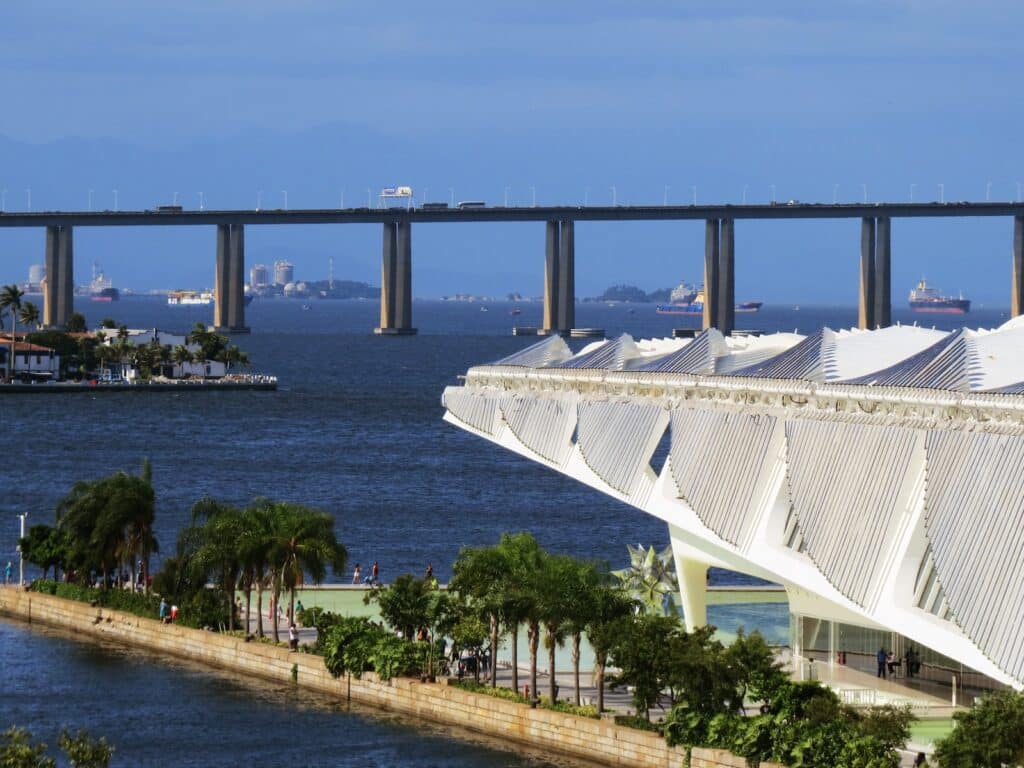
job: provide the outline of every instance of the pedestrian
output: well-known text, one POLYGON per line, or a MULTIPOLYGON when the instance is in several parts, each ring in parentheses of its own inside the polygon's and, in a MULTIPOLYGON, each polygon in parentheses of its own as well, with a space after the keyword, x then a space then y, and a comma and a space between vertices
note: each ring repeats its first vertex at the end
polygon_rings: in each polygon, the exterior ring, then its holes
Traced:
POLYGON ((914 768, 922 768, 928 766, 927 755, 923 752, 919 752, 917 755, 913 764, 914 768))
POLYGON ((165 599, 161 598, 159 606, 159 618, 162 623, 168 623, 167 618, 167 604, 165 599))
POLYGON ((354 568, 352 582, 354 584, 360 584, 362 577, 362 573, 360 564, 356 563, 354 568))
POLYGON ((178 617, 179 609, 177 605, 172 605, 170 611, 170 622, 174 623, 178 617))
POLYGON ((876 655, 877 665, 877 677, 884 679, 886 678, 886 665, 888 656, 883 646, 880 648, 876 655))
POLYGON ((886 660, 888 673, 889 677, 895 677, 896 667, 899 666, 899 662, 893 653, 889 652, 886 660))
POLYGON ((13 577, 13 565, 11 561, 8 561, 5 567, 4 572, 4 576, 5 584, 9 584, 13 577))
POLYGON ((434 573, 432 565, 429 562, 425 572, 424 580, 429 582, 433 579, 434 573))
POLYGON ((380 584, 379 571, 379 566, 378 561, 375 560, 372 566, 371 577, 371 582, 374 584, 380 584))
POLYGON ((299 634, 296 624, 292 622, 289 627, 289 644, 291 652, 295 652, 298 650, 299 634))
POLYGON ((242 605, 241 596, 236 597, 235 605, 236 615, 241 618, 242 612, 242 605))

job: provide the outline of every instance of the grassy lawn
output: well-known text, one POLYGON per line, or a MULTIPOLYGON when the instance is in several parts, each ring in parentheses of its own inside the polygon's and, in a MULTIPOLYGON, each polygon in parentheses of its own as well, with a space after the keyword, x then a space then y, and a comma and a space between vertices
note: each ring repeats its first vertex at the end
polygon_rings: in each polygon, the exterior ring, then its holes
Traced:
POLYGON ((915 723, 911 727, 911 741, 922 744, 933 744, 938 740, 946 736, 953 729, 953 721, 949 718, 942 719, 922 719, 915 723))

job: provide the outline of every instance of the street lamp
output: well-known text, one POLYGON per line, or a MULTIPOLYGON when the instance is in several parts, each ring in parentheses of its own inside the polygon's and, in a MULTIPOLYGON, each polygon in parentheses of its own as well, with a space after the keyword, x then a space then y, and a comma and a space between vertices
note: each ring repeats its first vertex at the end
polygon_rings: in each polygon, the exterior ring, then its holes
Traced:
POLYGON ((282 192, 284 199, 284 210, 288 211, 288 194, 287 190, 282 190, 282 192))
POLYGON ((27 200, 27 206, 26 210, 31 212, 31 188, 27 188, 26 190, 27 200))
POLYGON ((868 199, 867 186, 866 184, 862 183, 862 187, 863 203, 867 203, 868 199))
POLYGON ((938 186, 940 194, 940 203, 944 203, 944 183, 939 183, 938 186))
POLYGON ((117 212, 119 210, 118 205, 118 189, 111 190, 113 191, 114 212, 117 212))
POLYGON ((19 585, 24 586, 24 561, 21 543, 21 540, 25 538, 25 519, 29 516, 27 512, 17 515, 20 521, 20 535, 17 549, 19 556, 19 585))
POLYGON ((448 188, 450 195, 450 207, 454 208, 455 204, 454 188, 450 187, 448 188))
POLYGON ((692 193, 693 205, 697 205, 697 186, 695 185, 693 186, 692 187, 692 193))
POLYGON ((916 185, 915 183, 911 183, 910 186, 910 202, 914 202, 916 185))
POLYGON ((93 189, 88 189, 88 200, 87 209, 90 213, 92 211, 93 189))
POLYGON ((178 193, 179 192, 173 192, 172 201, 172 205, 177 205, 177 201, 178 193))
POLYGON ((261 210, 262 205, 262 190, 258 190, 257 195, 256 207, 256 211, 261 210))
POLYGON ((742 191, 742 202, 745 206, 747 202, 747 193, 749 185, 745 184, 744 183, 742 191))
MULTIPOLYGON (((6 199, 7 189, 3 188, 0 192, 0 211, 5 210, 6 206, 6 199)), ((1018 182, 1018 198, 1020 185, 1018 182)))
POLYGON ((202 211, 204 210, 204 194, 201 190, 198 194, 199 196, 199 210, 202 211))
POLYGON ((986 185, 986 202, 989 202, 991 199, 991 191, 992 183, 990 180, 986 185))
POLYGON ((504 189, 504 207, 508 207, 509 193, 510 189, 507 185, 504 189))
POLYGON ((833 205, 838 204, 838 198, 839 184, 835 183, 833 186, 833 205))
POLYGON ((770 187, 771 196, 770 197, 770 202, 774 203, 775 202, 776 194, 776 188, 775 184, 771 184, 770 187))
MULTIPOLYGON (((584 194, 584 206, 589 206, 589 187, 585 187, 584 194)), ((1020 185, 1018 182, 1018 198, 1019 196, 1019 191, 1020 185)))
POLYGON ((610 189, 612 196, 612 205, 615 206, 617 205, 617 192, 615 186, 611 186, 610 189))
POLYGON ((530 189, 531 189, 532 199, 532 207, 537 207, 536 198, 536 188, 531 186, 530 189))
POLYGON ((669 185, 664 185, 663 203, 663 207, 668 205, 668 194, 670 189, 669 185))
POLYGON ((339 207, 340 209, 344 209, 344 190, 342 189, 340 193, 340 203, 339 207))

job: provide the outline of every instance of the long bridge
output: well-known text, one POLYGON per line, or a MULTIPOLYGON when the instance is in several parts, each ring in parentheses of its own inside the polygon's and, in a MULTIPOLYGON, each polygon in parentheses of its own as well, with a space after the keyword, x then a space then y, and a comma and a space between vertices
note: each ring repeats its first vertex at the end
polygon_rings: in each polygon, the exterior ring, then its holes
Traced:
POLYGON ((736 220, 861 219, 858 325, 866 330, 891 324, 891 220, 900 218, 999 217, 1012 219, 1011 316, 1024 312, 1024 202, 958 202, 831 204, 789 202, 754 205, 574 206, 505 207, 501 206, 316 209, 185 210, 0 212, 0 227, 33 227, 45 229, 45 261, 47 276, 43 313, 45 327, 63 327, 73 311, 73 231, 75 227, 204 226, 216 227, 216 252, 214 327, 223 332, 246 333, 244 292, 245 272, 245 226, 298 224, 380 224, 382 228, 382 267, 380 335, 415 334, 412 318, 412 224, 491 222, 545 223, 543 334, 564 334, 575 326, 575 223, 598 221, 705 221, 704 304, 703 328, 715 327, 727 334, 734 330, 736 220))

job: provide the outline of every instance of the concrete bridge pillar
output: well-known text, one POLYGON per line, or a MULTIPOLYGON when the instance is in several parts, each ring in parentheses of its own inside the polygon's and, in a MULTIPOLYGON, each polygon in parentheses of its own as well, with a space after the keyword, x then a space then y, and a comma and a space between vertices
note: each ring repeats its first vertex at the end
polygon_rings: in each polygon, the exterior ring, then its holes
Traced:
POLYGON ((1024 313, 1024 216, 1014 216, 1014 223, 1012 266, 1011 291, 1011 316, 1015 317, 1024 313))
POLYGON ((545 333, 558 332, 559 267, 560 250, 559 245, 559 221, 547 221, 546 226, 543 319, 541 330, 545 333))
POLYGON ((560 227, 559 239, 558 280, 558 330, 563 333, 568 333, 575 325, 574 236, 574 220, 562 220, 560 227))
POLYGON ((705 330, 715 326, 720 320, 718 309, 720 284, 719 274, 720 260, 720 223, 718 219, 707 219, 705 233, 704 290, 704 300, 702 326, 705 330))
POLYGON ((46 227, 45 261, 46 273, 46 282, 43 305, 43 325, 49 329, 63 329, 67 324, 74 309, 73 248, 73 231, 71 226, 56 225, 46 227))
POLYGON ((248 333, 250 329, 245 324, 245 299, 244 292, 245 270, 244 247, 244 226, 240 224, 222 224, 217 226, 217 257, 215 275, 214 329, 220 333, 248 333))
POLYGON ((411 335, 417 333, 411 324, 411 225, 407 222, 385 222, 383 226, 381 288, 380 326, 373 331, 379 335, 411 335))
POLYGON ((860 276, 858 310, 858 327, 862 329, 871 329, 875 327, 875 276, 876 230, 874 218, 862 218, 860 276))
POLYGON ((891 221, 889 217, 879 217, 876 221, 875 239, 874 302, 874 327, 887 327, 891 325, 891 221))
POLYGON ((718 321, 714 324, 720 332, 727 336, 735 329, 735 278, 734 219, 722 219, 720 223, 717 302, 718 321))

